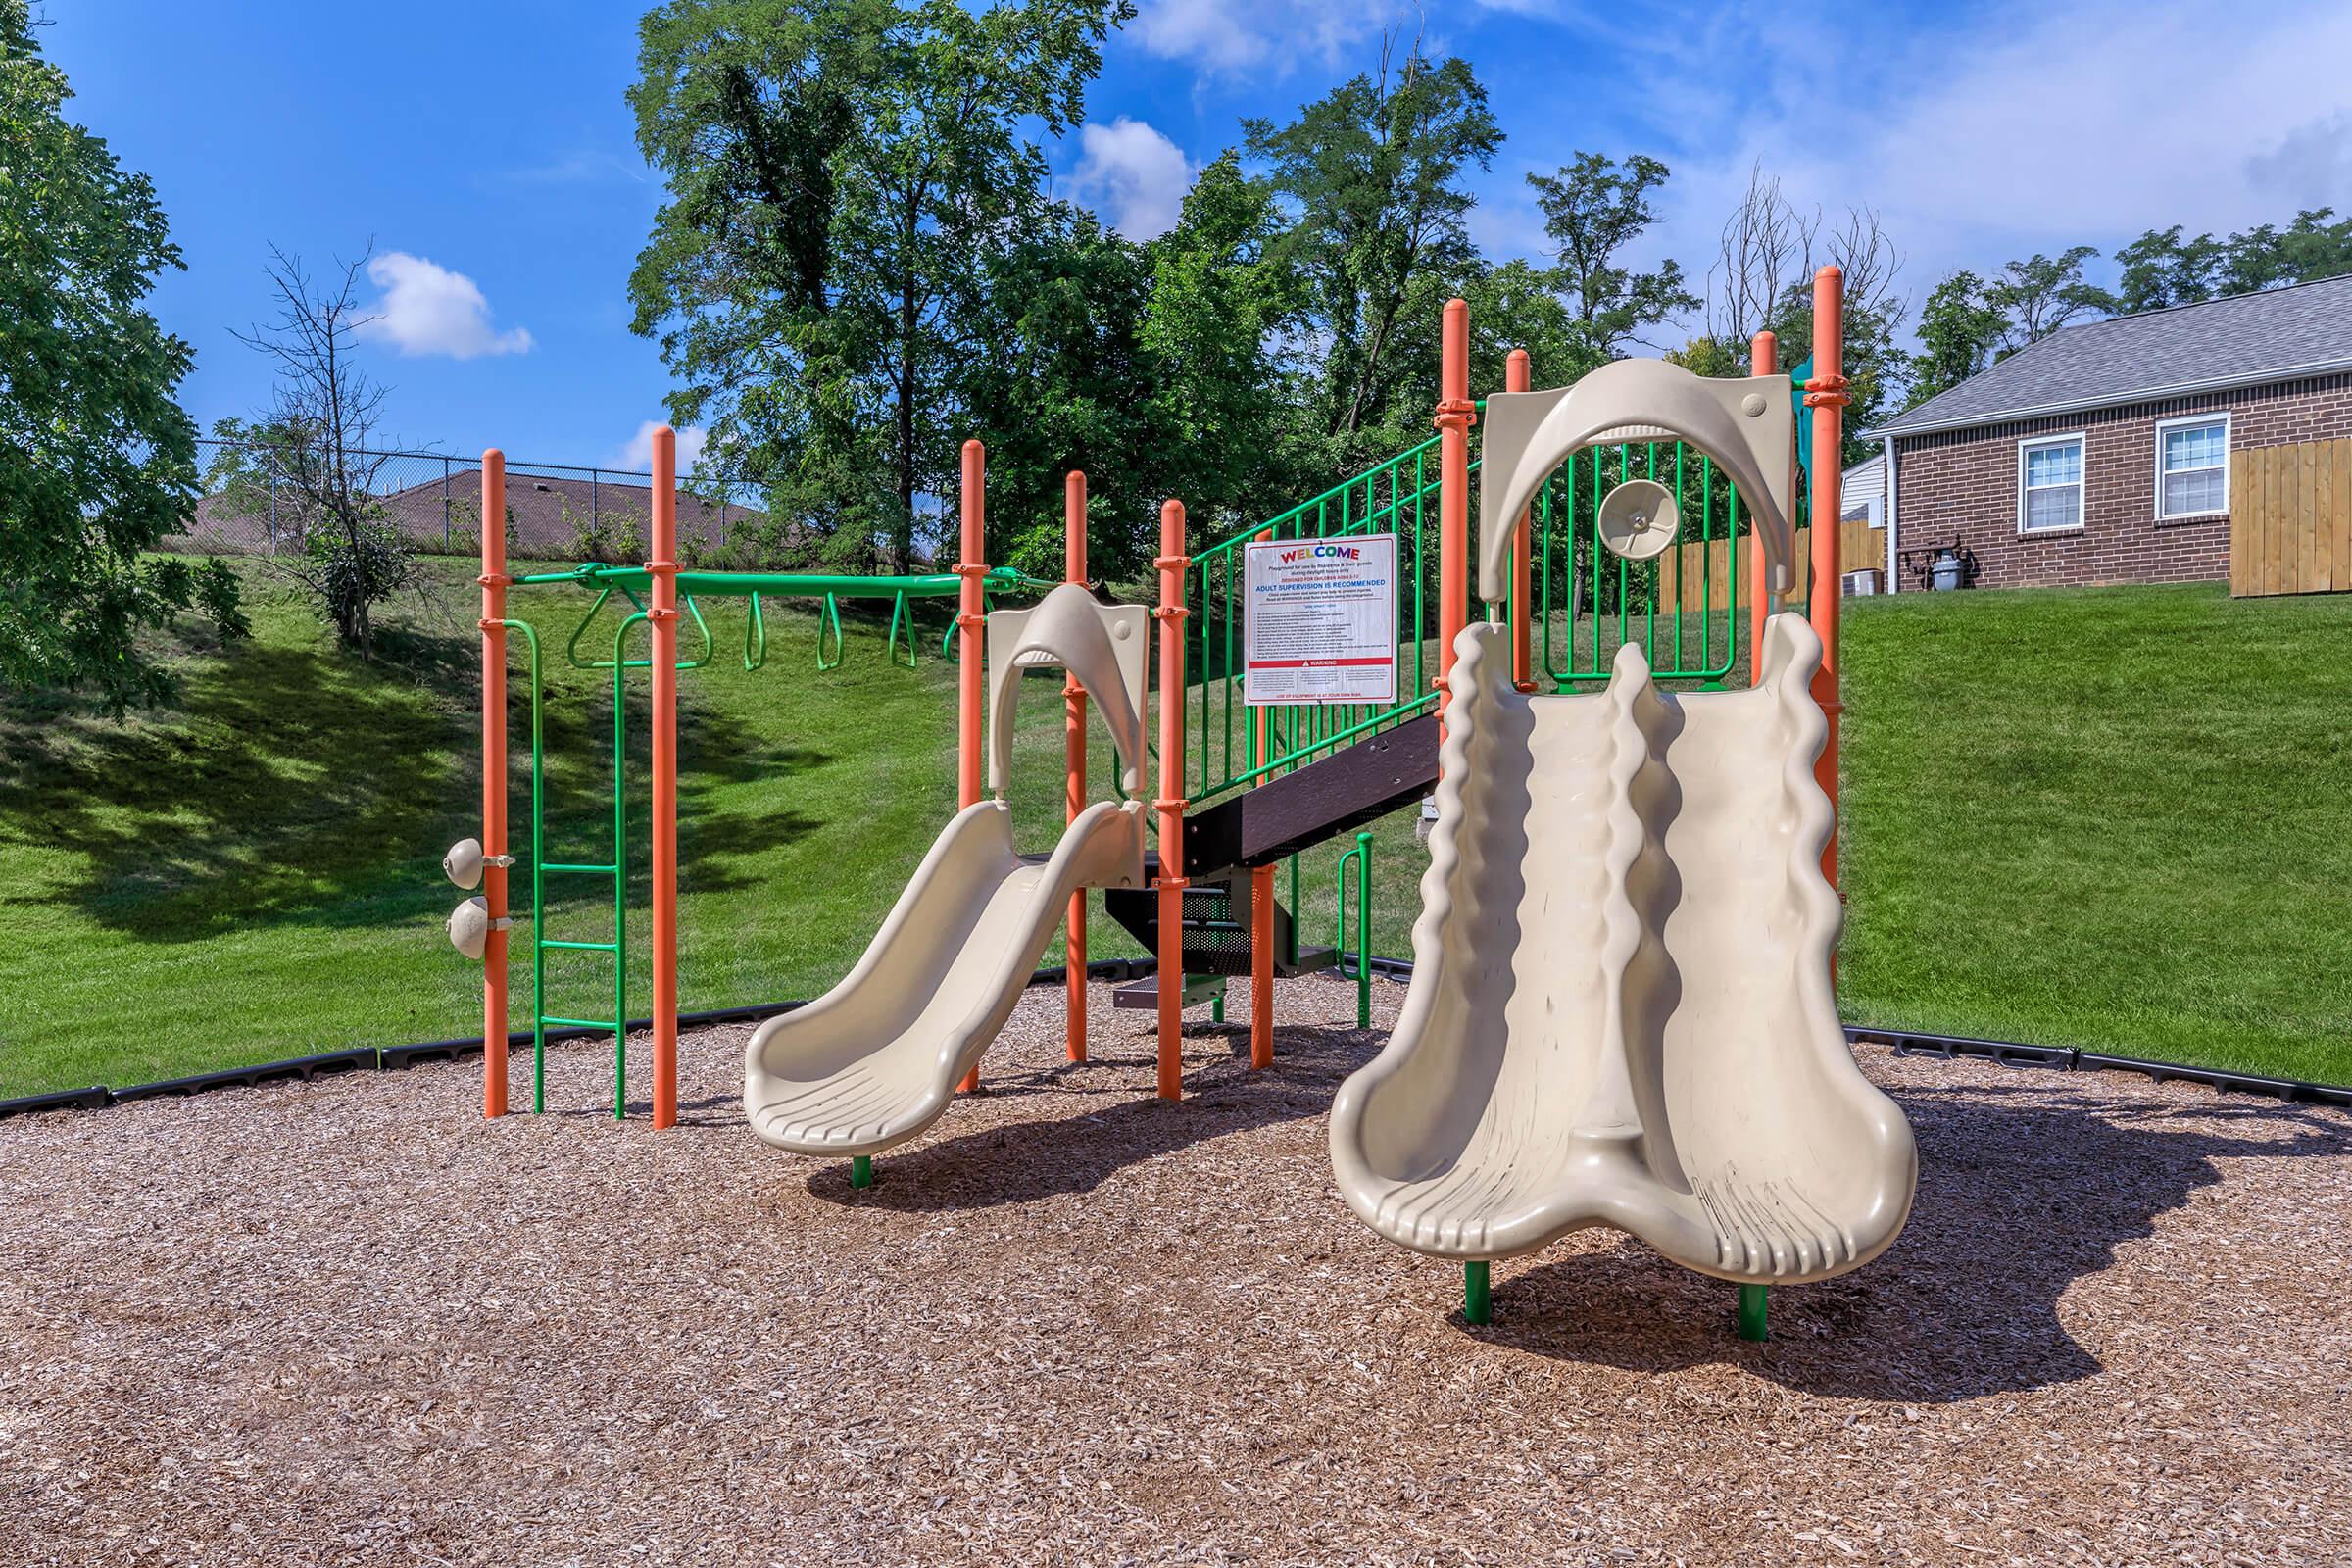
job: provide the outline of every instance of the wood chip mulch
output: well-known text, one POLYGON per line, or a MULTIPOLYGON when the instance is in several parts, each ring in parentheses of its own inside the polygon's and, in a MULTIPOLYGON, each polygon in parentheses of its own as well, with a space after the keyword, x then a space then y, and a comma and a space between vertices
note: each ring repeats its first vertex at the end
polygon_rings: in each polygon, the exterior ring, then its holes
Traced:
MULTIPOLYGON (((1457 1269, 1388 1247, 1347 1213, 1330 1185, 1323 1121, 1334 1088, 1383 1038, 1352 1030, 1353 988, 1326 979, 1284 982, 1278 1067, 1247 1071, 1244 987, 1230 1026, 1194 1025, 1182 1105, 1150 1099, 1151 1017, 1094 1002, 1094 1061, 1063 1065, 1059 990, 1031 991, 987 1065, 988 1086, 854 1193, 847 1162, 793 1158, 757 1143, 740 1121, 740 1028, 685 1042, 680 1129, 609 1118, 609 1052, 567 1047, 551 1063, 553 1114, 481 1121, 477 1062, 240 1091, 0 1123, 0 1564, 2325 1564, 2352 1562, 2352 1116, 2114 1075, 2063 1075, 1861 1054, 1918 1128, 1924 1170, 1911 1227, 1885 1258, 1842 1280, 1774 1292, 1769 1345, 1736 1339, 1733 1288, 1680 1271, 1616 1233, 1594 1232, 1495 1269, 1493 1326, 1462 1324, 1457 1269)), ((1402 992, 1380 984, 1381 1029, 1402 992)))

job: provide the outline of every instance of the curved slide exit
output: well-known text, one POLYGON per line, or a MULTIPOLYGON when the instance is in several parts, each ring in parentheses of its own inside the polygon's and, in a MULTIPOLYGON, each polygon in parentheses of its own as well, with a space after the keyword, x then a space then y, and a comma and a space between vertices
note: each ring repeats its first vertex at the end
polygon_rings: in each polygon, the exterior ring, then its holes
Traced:
POLYGON ((1917 1171, 1912 1134, 1899 1109, 1855 1067, 1835 1006, 1830 966, 1843 912, 1820 866, 1833 811, 1813 773, 1827 722, 1808 691, 1821 646, 1801 615, 1777 614, 1766 627, 1761 684, 1750 690, 1674 696, 1656 688, 1638 646, 1621 648, 1606 691, 1592 696, 1530 697, 1512 689, 1507 630, 1474 625, 1461 635, 1409 994, 1388 1047, 1341 1089, 1329 1128, 1336 1178, 1350 1207, 1383 1237, 1429 1254, 1478 1261, 1526 1253, 1570 1231, 1602 1224, 1630 1232, 1685 1267, 1743 1284, 1797 1283, 1857 1268, 1891 1243, 1908 1215, 1917 1171))
POLYGON ((1130 879, 1142 852, 1142 804, 1098 802, 1069 824, 1051 858, 1024 858, 1013 850, 1009 809, 1003 802, 983 800, 952 818, 854 970, 820 1000, 762 1023, 746 1048, 746 1112, 753 1130, 765 1142, 796 1152, 871 1154, 912 1138, 937 1119, 1010 1014, 1064 914, 1072 891, 1130 879))
POLYGON ((1078 890, 1137 887, 1145 884, 1145 807, 1134 800, 1097 802, 1071 819, 1050 857, 1024 857, 1014 849, 1006 789, 1020 675, 1030 669, 1060 667, 1079 683, 1118 747, 1124 791, 1141 787, 1149 612, 1140 606, 1100 606, 1083 587, 1063 584, 1029 611, 999 611, 988 616, 989 785, 999 798, 972 804, 950 820, 856 967, 821 999, 761 1024, 746 1047, 745 1108, 750 1127, 765 1142, 796 1152, 871 1155, 914 1137, 937 1119, 1008 1018, 1078 890))

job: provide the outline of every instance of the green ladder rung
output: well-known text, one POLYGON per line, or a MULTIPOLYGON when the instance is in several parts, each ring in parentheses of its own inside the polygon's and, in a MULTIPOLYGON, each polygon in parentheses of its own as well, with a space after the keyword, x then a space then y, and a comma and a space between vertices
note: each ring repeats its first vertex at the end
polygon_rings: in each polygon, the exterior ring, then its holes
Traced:
POLYGON ((583 951, 616 952, 618 944, 612 942, 591 942, 552 939, 544 939, 540 944, 542 948, 583 951))
POLYGON ((617 868, 612 864, 559 863, 547 863, 540 866, 541 872, 560 873, 613 874, 617 868))
POLYGON ((553 1015, 543 1015, 540 1021, 542 1025, 578 1027, 617 1033, 617 1028, 612 1021, 575 1018, 553 1015))

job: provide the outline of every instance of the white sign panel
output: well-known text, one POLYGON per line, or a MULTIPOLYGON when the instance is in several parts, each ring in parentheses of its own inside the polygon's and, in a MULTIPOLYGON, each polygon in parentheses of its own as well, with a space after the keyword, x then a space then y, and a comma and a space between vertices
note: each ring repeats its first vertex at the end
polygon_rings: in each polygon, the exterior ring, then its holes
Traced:
POLYGON ((1268 541, 1246 546, 1246 702, 1255 706, 1344 703, 1387 704, 1396 701, 1396 620, 1397 538, 1393 534, 1268 541))

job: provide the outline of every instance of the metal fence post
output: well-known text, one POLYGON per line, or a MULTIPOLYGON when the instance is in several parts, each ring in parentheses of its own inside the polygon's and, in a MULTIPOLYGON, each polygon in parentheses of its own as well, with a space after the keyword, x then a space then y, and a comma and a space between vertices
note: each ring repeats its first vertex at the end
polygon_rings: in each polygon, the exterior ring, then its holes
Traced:
POLYGON ((446 456, 443 460, 444 467, 443 494, 444 525, 444 554, 452 549, 452 495, 451 491, 452 477, 451 462, 446 456))
POLYGON ((273 465, 270 477, 270 499, 269 533, 270 553, 274 556, 278 547, 278 478, 273 465))

